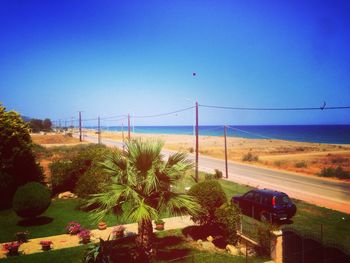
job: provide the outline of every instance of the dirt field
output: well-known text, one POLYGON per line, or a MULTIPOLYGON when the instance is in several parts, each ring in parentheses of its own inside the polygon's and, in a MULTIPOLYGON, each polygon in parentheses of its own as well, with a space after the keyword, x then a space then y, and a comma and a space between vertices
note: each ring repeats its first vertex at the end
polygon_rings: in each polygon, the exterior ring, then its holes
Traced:
POLYGON ((64 144, 80 144, 79 139, 73 137, 67 136, 60 134, 50 133, 45 134, 47 135, 39 134, 31 134, 31 137, 34 143, 46 146, 46 145, 57 144, 61 145, 64 144))

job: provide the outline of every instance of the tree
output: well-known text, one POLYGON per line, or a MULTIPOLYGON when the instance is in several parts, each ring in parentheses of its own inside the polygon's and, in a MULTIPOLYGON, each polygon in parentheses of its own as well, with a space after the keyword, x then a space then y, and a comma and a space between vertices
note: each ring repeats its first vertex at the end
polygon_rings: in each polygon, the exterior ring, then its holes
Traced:
POLYGON ((164 144, 159 141, 143 141, 139 139, 130 141, 126 144, 126 152, 116 151, 110 155, 103 164, 104 169, 113 176, 111 185, 106 192, 94 195, 89 201, 87 205, 96 204, 100 206, 94 210, 96 218, 100 220, 110 211, 113 210, 120 216, 130 219, 138 223, 138 235, 136 239, 136 244, 140 251, 148 257, 152 254, 153 231, 152 224, 152 220, 156 220, 160 218, 160 213, 167 212, 173 215, 196 214, 199 210, 199 206, 193 197, 177 192, 171 188, 188 170, 193 168, 193 163, 187 160, 185 153, 176 153, 170 156, 166 162, 162 159, 161 150, 164 144))
POLYGON ((18 186, 19 186, 31 181, 39 181, 43 180, 41 167, 37 164, 32 149, 32 143, 28 125, 23 120, 18 113, 11 111, 7 112, 5 107, 0 104, 0 178, 5 180, 0 186, 0 195, 1 203, 0 209, 6 208, 11 206, 12 198, 18 186))
POLYGON ((48 132, 49 131, 53 130, 52 129, 52 123, 50 119, 47 118, 43 120, 43 130, 48 132))
POLYGON ((43 121, 40 119, 31 119, 29 122, 29 124, 30 128, 33 133, 37 133, 43 130, 43 121))
POLYGON ((191 217, 193 221, 202 225, 212 225, 217 223, 215 212, 217 208, 226 203, 227 199, 224 191, 220 184, 217 180, 207 180, 209 181, 204 181, 196 184, 192 186, 188 193, 188 194, 192 196, 201 204, 202 210, 197 214, 191 217))

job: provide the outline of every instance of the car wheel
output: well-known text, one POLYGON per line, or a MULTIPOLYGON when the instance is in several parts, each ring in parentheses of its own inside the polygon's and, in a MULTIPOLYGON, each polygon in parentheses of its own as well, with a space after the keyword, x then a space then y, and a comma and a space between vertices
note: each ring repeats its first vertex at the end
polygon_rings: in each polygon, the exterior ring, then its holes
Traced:
POLYGON ((268 213, 264 211, 263 210, 260 214, 260 221, 266 223, 270 221, 269 218, 268 213))

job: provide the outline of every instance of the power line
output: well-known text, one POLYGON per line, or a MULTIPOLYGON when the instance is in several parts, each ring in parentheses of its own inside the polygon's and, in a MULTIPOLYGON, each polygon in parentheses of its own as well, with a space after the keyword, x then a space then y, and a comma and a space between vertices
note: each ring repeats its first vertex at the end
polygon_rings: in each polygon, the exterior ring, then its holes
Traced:
POLYGON ((127 115, 125 114, 123 115, 117 115, 106 117, 102 117, 101 120, 107 120, 117 118, 124 117, 122 119, 128 118, 127 117, 127 115))
POLYGON ((125 116, 125 117, 117 119, 108 119, 102 118, 100 119, 108 122, 115 121, 115 122, 127 119, 127 116, 125 116))
POLYGON ((152 115, 136 116, 131 116, 134 118, 147 118, 158 117, 170 115, 181 112, 189 110, 195 108, 195 106, 191 106, 191 107, 181 109, 170 112, 158 114, 152 115))
POLYGON ((237 107, 225 106, 207 105, 199 104, 200 107, 211 108, 221 109, 238 110, 257 111, 299 111, 318 110, 333 110, 346 109, 350 109, 350 106, 340 106, 328 107, 324 106, 320 107, 293 107, 289 108, 285 107, 279 108, 267 108, 261 107, 263 108, 255 107, 237 107))
POLYGON ((230 128, 230 129, 239 131, 245 133, 256 136, 266 139, 273 139, 275 138, 264 136, 265 135, 261 135, 257 133, 250 132, 237 128, 227 125, 225 126, 229 128, 230 128))

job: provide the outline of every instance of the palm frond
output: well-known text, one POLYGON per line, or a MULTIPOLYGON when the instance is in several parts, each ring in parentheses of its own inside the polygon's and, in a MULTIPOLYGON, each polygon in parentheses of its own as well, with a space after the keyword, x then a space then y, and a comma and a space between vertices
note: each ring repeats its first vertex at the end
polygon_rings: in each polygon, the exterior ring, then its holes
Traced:
POLYGON ((142 201, 136 205, 128 210, 125 214, 125 218, 131 219, 134 222, 140 222, 144 220, 151 220, 158 217, 158 211, 152 207, 148 205, 143 201, 142 201))
POLYGON ((193 215, 198 214, 201 210, 201 206, 197 203, 196 199, 191 196, 185 194, 171 193, 167 196, 164 196, 163 200, 160 203, 160 205, 159 210, 164 211, 166 211, 171 214, 175 215, 180 216, 188 214, 193 215))

